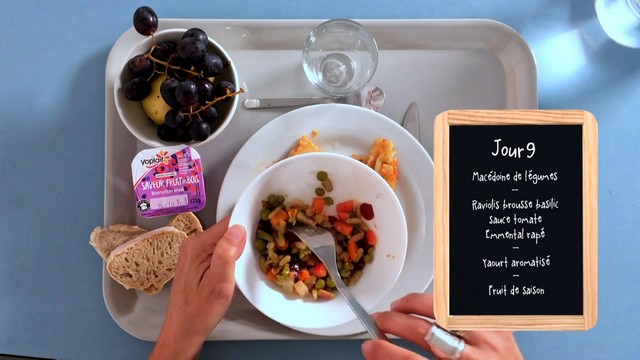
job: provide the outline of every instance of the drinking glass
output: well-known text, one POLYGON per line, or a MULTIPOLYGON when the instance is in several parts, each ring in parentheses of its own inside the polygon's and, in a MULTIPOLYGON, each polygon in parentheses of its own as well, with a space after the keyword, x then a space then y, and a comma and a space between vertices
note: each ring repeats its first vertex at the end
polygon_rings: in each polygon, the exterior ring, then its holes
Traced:
POLYGON ((325 22, 316 27, 309 35, 304 45, 302 58, 304 71, 310 82, 325 93, 334 96, 342 96, 353 93, 363 88, 371 79, 376 71, 378 60, 378 48, 375 40, 367 30, 358 22, 346 19, 334 19, 325 22))
POLYGON ((629 47, 636 48, 640 48, 640 0, 595 0, 595 6, 596 12, 600 23, 603 29, 611 39, 620 44, 629 47))

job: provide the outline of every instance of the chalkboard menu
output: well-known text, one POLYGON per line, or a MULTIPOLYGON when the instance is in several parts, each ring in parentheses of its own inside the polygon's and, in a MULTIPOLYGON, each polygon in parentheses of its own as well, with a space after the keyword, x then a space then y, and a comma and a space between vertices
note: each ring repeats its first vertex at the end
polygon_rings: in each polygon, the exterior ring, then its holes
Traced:
POLYGON ((449 111, 438 116, 435 129, 436 219, 435 271, 436 319, 442 326, 452 329, 588 329, 594 325, 597 317, 597 127, 592 115, 583 111, 449 111))

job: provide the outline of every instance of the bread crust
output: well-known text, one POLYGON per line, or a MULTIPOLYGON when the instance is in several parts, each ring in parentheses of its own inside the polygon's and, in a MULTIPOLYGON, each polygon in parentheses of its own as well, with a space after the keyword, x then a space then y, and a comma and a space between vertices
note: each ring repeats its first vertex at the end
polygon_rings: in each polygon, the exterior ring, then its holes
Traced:
POLYGON ((147 230, 134 225, 117 224, 111 225, 105 228, 101 227, 96 227, 91 234, 89 243, 104 260, 106 261, 109 255, 116 247, 133 239, 138 236, 147 232, 147 230))

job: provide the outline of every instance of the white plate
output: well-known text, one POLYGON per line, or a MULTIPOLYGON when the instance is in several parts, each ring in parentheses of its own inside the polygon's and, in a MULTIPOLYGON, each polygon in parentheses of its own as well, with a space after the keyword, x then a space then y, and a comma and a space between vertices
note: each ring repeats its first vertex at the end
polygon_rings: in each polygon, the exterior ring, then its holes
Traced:
MULTIPOLYGON (((239 151, 230 165, 222 184, 216 213, 219 221, 225 214, 229 214, 244 190, 259 173, 275 162, 284 158, 302 135, 318 131, 318 136, 314 141, 325 151, 347 155, 358 154, 367 154, 376 137, 384 137, 394 141, 399 164, 399 175, 396 193, 405 213, 408 233, 407 253, 403 269, 394 287, 371 311, 387 310, 393 300, 412 292, 424 292, 433 278, 433 162, 420 143, 398 124, 381 114, 351 105, 328 104, 306 107, 285 114, 268 123, 254 134, 239 151)), ((356 320, 344 324, 325 329, 296 329, 318 335, 335 336, 350 335, 365 331, 360 323, 356 320)))
MULTIPOLYGON (((239 289, 251 303, 264 314, 286 326, 311 333, 321 329, 332 328, 356 319, 355 314, 341 296, 329 301, 312 301, 310 294, 303 299, 294 295, 288 296, 261 272, 258 260, 260 254, 253 245, 262 207, 262 202, 271 194, 283 194, 287 204, 296 199, 310 203, 315 190, 320 184, 315 175, 320 171, 327 171, 333 185, 333 190, 327 194, 333 198, 336 204, 350 199, 371 204, 376 215, 367 222, 368 227, 375 231, 378 239, 375 261, 366 266, 358 283, 350 287, 350 291, 365 309, 371 309, 386 294, 391 290, 401 272, 406 254, 407 236, 406 220, 400 202, 392 189, 383 178, 368 166, 354 159, 338 154, 325 152, 303 154, 282 160, 265 170, 244 190, 231 215, 230 224, 241 224, 246 228, 249 241, 236 265, 236 282, 239 289)), ((336 205, 325 206, 326 215, 336 215, 336 205)))

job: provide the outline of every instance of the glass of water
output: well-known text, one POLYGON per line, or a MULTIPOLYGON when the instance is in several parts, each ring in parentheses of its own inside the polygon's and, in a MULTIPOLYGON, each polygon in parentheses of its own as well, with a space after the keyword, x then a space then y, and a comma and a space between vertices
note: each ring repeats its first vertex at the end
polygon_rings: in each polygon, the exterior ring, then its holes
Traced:
POLYGON ((360 23, 346 19, 334 19, 325 22, 316 27, 308 36, 303 49, 303 67, 306 75, 310 82, 326 94, 337 96, 341 96, 353 93, 363 88, 371 79, 376 71, 378 60, 378 48, 375 40, 360 23))
POLYGON ((595 6, 596 12, 601 26, 610 38, 620 44, 629 47, 636 48, 640 48, 640 0, 595 0, 595 6))

